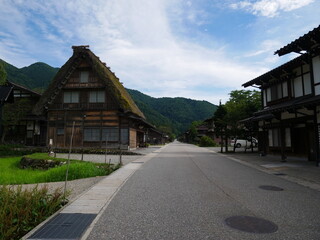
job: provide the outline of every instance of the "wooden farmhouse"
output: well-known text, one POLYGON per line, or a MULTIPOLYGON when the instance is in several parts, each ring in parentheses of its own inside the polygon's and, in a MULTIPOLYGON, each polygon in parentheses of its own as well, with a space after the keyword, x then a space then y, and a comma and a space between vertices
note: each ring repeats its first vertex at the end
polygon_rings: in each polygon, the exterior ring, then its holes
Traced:
POLYGON ((263 108, 261 111, 255 113, 253 117, 246 121, 257 122, 259 129, 259 150, 266 153, 280 153, 284 161, 288 155, 304 157, 319 162, 320 128, 320 26, 311 31, 278 50, 274 53, 280 56, 293 52, 299 53, 300 56, 254 79, 243 84, 244 87, 254 86, 261 89, 263 108))
POLYGON ((138 108, 119 80, 106 64, 100 61, 98 57, 86 46, 73 46, 73 54, 69 60, 64 64, 54 78, 48 88, 44 93, 34 109, 34 113, 40 115, 45 115, 47 119, 47 143, 51 143, 53 148, 64 148, 69 147, 74 123, 74 135, 72 145, 76 148, 105 148, 107 143, 108 148, 120 148, 124 149, 135 148, 145 145, 146 133, 147 128, 153 127, 146 122, 144 114, 138 108))
POLYGON ((151 127, 148 131, 148 135, 147 142, 148 144, 157 145, 161 145, 165 144, 168 140, 168 136, 162 132, 156 129, 152 128, 151 127))
POLYGON ((46 120, 41 116, 37 116, 32 113, 32 108, 39 100, 41 96, 40 94, 18 84, 8 81, 4 86, 0 86, 1 116, 1 122, 3 123, 5 116, 3 116, 5 107, 4 108, 5 104, 10 109, 11 115, 17 122, 10 122, 6 130, 2 124, 0 130, 1 136, 5 130, 5 136, 3 140, 8 143, 16 143, 31 146, 36 146, 45 145, 46 141, 45 137, 46 129, 46 120), (19 112, 26 111, 23 116, 19 117, 19 112), (18 110, 19 106, 21 108, 27 108, 23 110, 18 110), (21 104, 20 106, 19 101, 21 104))

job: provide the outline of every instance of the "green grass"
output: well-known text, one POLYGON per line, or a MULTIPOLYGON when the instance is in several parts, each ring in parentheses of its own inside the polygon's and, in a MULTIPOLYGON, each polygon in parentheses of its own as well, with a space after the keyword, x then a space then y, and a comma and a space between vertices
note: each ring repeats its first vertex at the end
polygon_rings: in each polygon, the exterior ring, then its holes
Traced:
MULTIPOLYGON (((26 184, 61 181, 64 181, 67 167, 66 165, 45 170, 19 169, 19 162, 21 157, 8 157, 4 158, 0 158, 0 185, 11 184, 26 184)), ((84 178, 107 175, 118 168, 120 166, 115 165, 108 166, 108 164, 98 164, 89 162, 85 162, 77 160, 71 160, 69 170, 68 180, 71 180, 84 178)), ((30 155, 28 157, 39 159, 50 159, 55 160, 62 161, 66 162, 66 159, 57 159, 50 157, 45 153, 37 153, 30 155)))

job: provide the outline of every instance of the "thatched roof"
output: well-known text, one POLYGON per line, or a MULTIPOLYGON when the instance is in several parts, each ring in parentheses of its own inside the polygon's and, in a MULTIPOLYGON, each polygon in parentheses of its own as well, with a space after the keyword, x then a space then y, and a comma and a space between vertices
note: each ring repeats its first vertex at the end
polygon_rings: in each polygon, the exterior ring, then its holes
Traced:
POLYGON ((132 113, 144 119, 146 119, 144 115, 137 106, 129 94, 125 89, 113 72, 103 63, 100 60, 87 46, 73 46, 74 53, 71 57, 61 68, 55 76, 51 83, 47 89, 43 94, 41 98, 33 110, 35 114, 42 114, 49 104, 50 105, 55 98, 59 93, 66 83, 74 71, 79 65, 85 59, 91 66, 97 77, 101 80, 106 84, 108 93, 110 94, 119 105, 119 109, 120 109, 124 112, 132 113))

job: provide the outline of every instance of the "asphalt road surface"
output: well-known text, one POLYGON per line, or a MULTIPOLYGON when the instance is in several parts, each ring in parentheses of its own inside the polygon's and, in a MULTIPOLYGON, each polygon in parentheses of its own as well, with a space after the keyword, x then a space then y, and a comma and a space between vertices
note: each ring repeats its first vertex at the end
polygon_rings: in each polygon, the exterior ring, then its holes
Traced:
POLYGON ((135 239, 139 240, 148 239, 217 239, 222 240, 237 239, 261 239, 320 240, 320 192, 310 189, 285 180, 276 176, 265 173, 241 164, 208 150, 191 145, 174 142, 161 149, 160 153, 143 165, 122 187, 101 216, 88 237, 89 240, 110 239, 135 239), (280 188, 281 191, 264 190, 258 187, 266 185, 280 188), (245 217, 254 217, 271 222, 258 221, 249 219, 245 217), (235 216, 240 218, 228 219, 235 216), (240 231, 233 227, 242 228, 240 231), (235 227, 228 226, 234 223, 235 227))

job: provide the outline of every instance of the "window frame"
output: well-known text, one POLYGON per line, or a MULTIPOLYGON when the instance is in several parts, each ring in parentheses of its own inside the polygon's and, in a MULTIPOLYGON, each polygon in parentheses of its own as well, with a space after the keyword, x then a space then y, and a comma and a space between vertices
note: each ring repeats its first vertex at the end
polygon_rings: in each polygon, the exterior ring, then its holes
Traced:
POLYGON ((63 95, 63 103, 69 104, 72 103, 79 103, 80 99, 80 92, 78 91, 65 91, 63 95), (69 96, 67 100, 67 96, 65 95, 70 94, 70 98, 69 96), (76 99, 73 98, 76 97, 76 99), (74 101, 75 100, 77 101, 74 101))
POLYGON ((89 78, 90 72, 88 71, 82 70, 84 71, 80 71, 79 80, 80 83, 87 83, 89 82, 89 78))
POLYGON ((105 99, 106 99, 105 95, 105 91, 103 90, 96 90, 94 91, 90 91, 89 94, 89 103, 105 103, 105 99), (102 96, 102 100, 100 99, 102 96))
POLYGON ((88 127, 90 128, 84 128, 83 133, 83 141, 88 142, 99 142, 101 139, 101 133, 100 128, 88 127))

